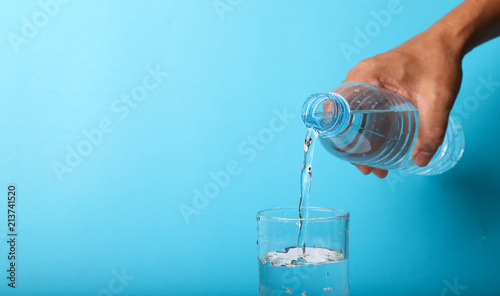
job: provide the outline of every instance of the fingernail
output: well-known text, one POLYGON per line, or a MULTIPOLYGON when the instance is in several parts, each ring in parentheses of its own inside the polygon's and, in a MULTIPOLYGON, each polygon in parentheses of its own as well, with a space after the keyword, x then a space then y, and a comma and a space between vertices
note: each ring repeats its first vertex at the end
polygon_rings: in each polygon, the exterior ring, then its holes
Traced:
POLYGON ((427 165, 430 161, 432 158, 433 154, 428 152, 420 151, 419 151, 414 158, 414 161, 417 166, 423 167, 427 165))

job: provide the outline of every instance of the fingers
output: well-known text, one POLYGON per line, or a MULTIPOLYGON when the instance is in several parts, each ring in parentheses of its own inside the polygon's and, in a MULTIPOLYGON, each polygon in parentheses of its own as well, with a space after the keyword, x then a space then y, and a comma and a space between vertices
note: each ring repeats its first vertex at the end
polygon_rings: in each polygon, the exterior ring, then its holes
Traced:
POLYGON ((374 62, 374 58, 369 58, 359 62, 357 65, 349 70, 343 82, 355 81, 368 83, 374 85, 380 85, 377 73, 380 73, 377 69, 379 66, 375 60, 374 62))
POLYGON ((447 107, 437 103, 433 104, 427 101, 419 105, 419 121, 418 136, 416 144, 412 153, 412 157, 416 165, 423 167, 428 164, 444 140, 448 122, 449 110, 447 107))
POLYGON ((373 173, 378 177, 382 179, 386 177, 388 175, 388 171, 386 170, 379 169, 377 168, 373 168, 373 173))
POLYGON ((371 173, 373 169, 374 168, 370 168, 372 167, 357 164, 353 164, 365 175, 367 175, 371 173))
POLYGON ((387 176, 388 172, 387 170, 380 169, 367 166, 364 165, 354 164, 364 175, 367 175, 373 172, 376 176, 380 178, 384 178, 387 176))

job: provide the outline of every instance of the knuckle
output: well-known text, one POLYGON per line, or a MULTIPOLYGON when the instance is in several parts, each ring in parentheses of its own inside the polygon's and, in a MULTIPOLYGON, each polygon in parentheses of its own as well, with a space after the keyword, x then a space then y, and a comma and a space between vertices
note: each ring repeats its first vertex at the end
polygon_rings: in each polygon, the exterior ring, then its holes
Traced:
POLYGON ((372 68, 375 64, 375 62, 373 58, 370 58, 362 60, 356 65, 356 68, 361 69, 367 69, 372 68))
POLYGON ((346 80, 355 81, 360 81, 365 82, 376 81, 378 72, 376 70, 375 72, 376 66, 376 64, 371 60, 373 59, 366 59, 361 61, 357 64, 357 65, 349 70, 346 76, 346 80))

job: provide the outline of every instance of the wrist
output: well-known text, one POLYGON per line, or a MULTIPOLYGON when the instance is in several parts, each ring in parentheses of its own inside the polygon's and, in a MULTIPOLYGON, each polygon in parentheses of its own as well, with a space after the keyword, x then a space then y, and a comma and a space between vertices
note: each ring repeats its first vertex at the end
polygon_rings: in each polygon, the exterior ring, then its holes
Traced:
POLYGON ((436 41, 440 42, 451 51, 449 52, 458 58, 462 58, 475 47, 499 35, 500 33, 500 1, 496 0, 467 0, 463 2, 428 29, 430 35, 434 36, 436 41))
POLYGON ((429 41, 436 45, 440 45, 441 49, 446 52, 451 57, 455 59, 460 60, 472 49, 471 44, 475 29, 471 26, 458 23, 447 22, 447 21, 443 19, 434 24, 434 25, 424 32, 424 34, 429 41))

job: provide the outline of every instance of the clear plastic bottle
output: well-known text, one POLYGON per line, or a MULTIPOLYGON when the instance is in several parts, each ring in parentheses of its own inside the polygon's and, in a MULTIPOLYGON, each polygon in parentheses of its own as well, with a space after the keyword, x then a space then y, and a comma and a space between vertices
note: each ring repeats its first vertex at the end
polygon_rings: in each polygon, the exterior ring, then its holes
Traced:
POLYGON ((332 154, 350 162, 388 170, 396 170, 413 174, 428 175, 435 175, 443 173, 454 167, 462 156, 465 142, 462 128, 458 121, 450 116, 444 141, 430 162, 426 167, 420 167, 414 164, 411 155, 418 135, 418 110, 409 100, 389 90, 364 83, 356 82, 348 82, 341 85, 331 92, 313 94, 305 102, 302 109, 302 118, 307 127, 311 127, 319 132, 320 143, 332 154))

